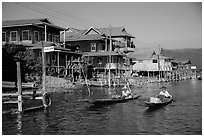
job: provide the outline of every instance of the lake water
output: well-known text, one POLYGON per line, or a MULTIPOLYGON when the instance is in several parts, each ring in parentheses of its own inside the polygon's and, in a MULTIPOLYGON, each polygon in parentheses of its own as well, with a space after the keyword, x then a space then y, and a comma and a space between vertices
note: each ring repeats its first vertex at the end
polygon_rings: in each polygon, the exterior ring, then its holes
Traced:
MULTIPOLYGON (((90 104, 78 101, 79 100, 88 98, 87 88, 83 87, 78 89, 68 90, 64 93, 51 93, 52 101, 52 106, 46 110, 41 110, 20 114, 12 113, 10 114, 2 113, 2 134, 53 134, 51 135, 60 134, 85 135, 125 135, 123 134, 132 135, 154 135, 158 134, 167 135, 165 134, 174 135, 202 135, 202 81, 194 79, 192 80, 182 81, 178 82, 149 84, 141 87, 130 87, 136 94, 141 95, 141 98, 123 103, 119 103, 105 106, 94 106, 90 104), (165 106, 155 110, 150 110, 145 107, 141 100, 146 97, 158 94, 160 86, 164 86, 168 87, 168 91, 175 97, 173 102, 165 106)), ((110 89, 106 88, 100 88, 90 87, 93 92, 92 98, 103 98, 107 97, 107 92, 112 91, 119 92, 120 88, 114 88, 110 89)))

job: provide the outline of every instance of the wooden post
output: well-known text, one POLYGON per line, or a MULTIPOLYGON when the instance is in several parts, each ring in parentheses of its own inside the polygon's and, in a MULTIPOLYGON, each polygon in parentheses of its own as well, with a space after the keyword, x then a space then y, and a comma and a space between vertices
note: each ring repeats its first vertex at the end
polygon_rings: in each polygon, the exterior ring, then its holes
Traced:
MULTIPOLYGON (((73 72, 74 74, 73 69, 73 67, 72 69, 73 65, 72 63, 71 71, 72 79, 74 77, 73 72)), ((71 63, 73 60, 73 56, 71 56, 71 63)))
POLYGON ((17 66, 17 79, 18 93, 18 111, 21 112, 23 111, 23 107, 22 104, 23 106, 22 102, 23 104, 22 97, 22 90, 21 79, 21 75, 20 62, 16 62, 17 66))
POLYGON ((46 83, 46 68, 45 55, 44 48, 44 44, 42 41, 42 92, 45 93, 46 91, 45 85, 46 83))
POLYGON ((64 42, 63 43, 65 49, 65 43, 66 31, 64 29, 64 42))
MULTIPOLYGON (((46 91, 45 85, 46 81, 46 68, 45 57, 44 46, 45 48, 43 41, 42 44, 42 92, 45 93, 46 91)), ((45 42, 47 42, 47 25, 45 25, 45 42)))
POLYGON ((67 53, 65 56, 65 62, 66 62, 65 66, 66 70, 65 69, 66 75, 68 74, 67 69, 68 65, 67 67, 67 53))
POLYGON ((111 66, 111 54, 110 56, 111 48, 112 45, 110 44, 112 43, 111 38, 111 34, 110 37, 110 43, 109 56, 109 87, 111 87, 111 70, 110 72, 111 66))
POLYGON ((59 51, 57 54, 57 60, 58 72, 58 76, 60 71, 59 68, 59 67, 60 61, 59 63, 60 59, 59 61, 60 56, 59 58, 59 51))
POLYGON ((47 25, 45 25, 45 43, 47 40, 47 25))
POLYGON ((111 32, 111 24, 110 26, 110 38, 109 43, 110 41, 109 45, 110 43, 109 47, 110 45, 109 50, 109 87, 111 87, 111 70, 110 72, 111 66, 111 57, 112 45, 111 32))
POLYGON ((160 76, 161 78, 160 73, 160 60, 159 55, 157 55, 158 59, 158 66, 159 78, 159 82, 160 80, 160 76))

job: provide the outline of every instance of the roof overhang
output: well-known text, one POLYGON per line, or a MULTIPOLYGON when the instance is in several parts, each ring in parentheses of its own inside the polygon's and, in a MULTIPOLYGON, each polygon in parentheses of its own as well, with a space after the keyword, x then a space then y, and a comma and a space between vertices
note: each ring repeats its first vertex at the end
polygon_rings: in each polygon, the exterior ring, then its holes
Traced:
POLYGON ((103 51, 105 52, 87 52, 82 55, 85 56, 111 56, 109 55, 114 56, 127 56, 125 54, 119 53, 112 51, 105 51, 107 52, 103 51))
POLYGON ((19 24, 6 26, 2 26, 2 28, 12 27, 16 27, 27 26, 32 26, 43 27, 39 25, 44 25, 58 29, 61 31, 62 31, 66 29, 55 25, 42 22, 43 23, 38 23, 24 24, 19 24))

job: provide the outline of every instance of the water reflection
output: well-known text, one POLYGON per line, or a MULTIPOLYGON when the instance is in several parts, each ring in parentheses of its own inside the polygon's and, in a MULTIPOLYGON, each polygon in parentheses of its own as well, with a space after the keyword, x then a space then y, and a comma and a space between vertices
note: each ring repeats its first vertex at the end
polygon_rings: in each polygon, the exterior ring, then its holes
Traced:
POLYGON ((47 130, 47 128, 49 124, 49 117, 50 117, 49 113, 49 109, 45 109, 44 108, 43 113, 41 116, 40 120, 41 124, 42 134, 45 134, 47 130))
POLYGON ((16 134, 21 135, 22 133, 22 113, 18 113, 17 116, 17 127, 18 133, 16 134))

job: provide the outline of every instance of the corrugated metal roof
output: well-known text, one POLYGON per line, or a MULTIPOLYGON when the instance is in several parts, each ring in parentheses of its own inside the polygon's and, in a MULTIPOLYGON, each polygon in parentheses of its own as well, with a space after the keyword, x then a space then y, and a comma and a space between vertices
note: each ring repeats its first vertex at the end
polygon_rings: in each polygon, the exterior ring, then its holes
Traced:
MULTIPOLYGON (((43 42, 43 43, 45 47, 54 46, 54 50, 58 51, 59 52, 63 52, 77 54, 82 55, 82 53, 76 52, 71 52, 70 49, 69 49, 62 47, 56 45, 55 43, 51 42, 43 42)), ((38 42, 32 45, 34 46, 29 49, 42 49, 42 42, 38 42)))
POLYGON ((162 59, 170 59, 172 58, 161 55, 161 53, 159 49, 160 48, 136 48, 134 52, 131 52, 127 54, 127 57, 132 59, 135 60, 142 60, 153 59, 157 59, 158 57, 159 54, 159 58, 162 59))
MULTIPOLYGON (((99 34, 91 34, 89 35, 70 35, 66 36, 65 40, 66 38, 66 41, 77 41, 92 40, 101 40, 105 39, 105 37, 99 34)), ((60 41, 63 41, 65 39, 62 37, 60 37, 60 41)))
POLYGON ((125 36, 135 38, 134 36, 128 33, 127 32, 125 28, 123 27, 113 27, 109 28, 96 28, 96 30, 97 30, 103 34, 107 35, 105 36, 110 36, 110 35, 114 37, 115 36, 125 36))
POLYGON ((119 53, 115 51, 106 51, 104 52, 89 52, 83 53, 84 55, 82 56, 103 56, 116 55, 125 56, 125 54, 119 53))
POLYGON ((48 19, 44 18, 45 19, 27 19, 17 20, 13 20, 3 21, 2 24, 3 28, 5 26, 13 26, 20 25, 29 24, 33 24, 44 23, 42 22, 46 23, 54 25, 52 24, 54 23, 51 23, 48 19))
POLYGON ((12 20, 2 21, 2 25, 3 29, 5 27, 10 27, 21 26, 39 24, 44 24, 49 26, 52 27, 62 30, 64 30, 66 29, 55 25, 50 21, 46 18, 43 19, 28 19, 16 20, 12 20))
MULTIPOLYGON (((126 36, 129 37, 134 38, 134 36, 126 32, 125 28, 123 27, 119 27, 103 28, 91 28, 93 27, 90 28, 86 30, 81 30, 73 28, 69 28, 74 30, 78 33, 72 32, 70 32, 66 33, 66 35, 65 40, 67 41, 71 41, 88 40, 97 40, 105 38, 105 36, 110 36, 110 33, 112 37, 126 36), (90 34, 82 35, 86 32, 89 32, 87 31, 91 29, 94 29, 100 32, 102 34, 90 34)), ((62 36, 60 40, 62 43, 63 39, 64 41, 63 36, 62 36)))

